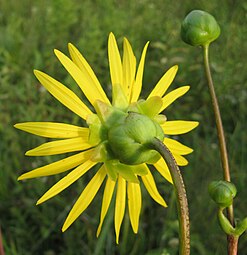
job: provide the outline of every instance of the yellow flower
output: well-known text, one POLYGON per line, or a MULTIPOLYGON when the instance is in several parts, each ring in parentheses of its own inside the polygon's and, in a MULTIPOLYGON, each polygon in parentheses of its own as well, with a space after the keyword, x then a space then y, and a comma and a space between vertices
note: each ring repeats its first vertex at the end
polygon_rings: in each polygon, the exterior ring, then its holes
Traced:
POLYGON ((80 53, 72 44, 68 45, 70 57, 65 56, 62 52, 55 50, 56 56, 78 85, 93 107, 88 107, 69 89, 58 81, 43 72, 35 70, 34 73, 43 86, 58 100, 64 105, 87 122, 88 127, 81 127, 63 123, 41 122, 29 122, 16 124, 15 127, 24 131, 47 138, 59 138, 60 140, 47 142, 25 153, 29 156, 39 156, 52 155, 73 152, 79 152, 74 155, 28 172, 20 176, 17 180, 48 176, 74 169, 53 186, 36 203, 40 204, 58 194, 82 176, 96 165, 100 165, 99 169, 78 198, 66 219, 61 231, 64 231, 82 214, 92 201, 105 179, 106 179, 99 224, 97 232, 98 237, 111 201, 114 190, 116 187, 115 216, 115 224, 116 240, 118 244, 121 224, 124 216, 126 204, 126 196, 128 197, 127 201, 131 224, 134 232, 137 234, 142 201, 141 197, 140 178, 151 197, 157 202, 166 208, 166 203, 159 193, 152 174, 147 165, 151 163, 163 177, 171 183, 172 181, 169 170, 165 162, 156 152, 145 149, 142 145, 147 140, 150 134, 163 140, 172 153, 179 166, 187 165, 187 160, 182 156, 192 152, 194 150, 167 136, 183 134, 190 131, 198 125, 196 121, 167 120, 165 116, 160 114, 163 110, 189 90, 189 86, 183 86, 163 96, 175 77, 178 67, 174 65, 163 75, 146 100, 138 100, 141 91, 145 57, 148 43, 144 47, 139 64, 136 71, 136 59, 128 40, 124 38, 123 49, 123 59, 121 59, 115 37, 110 32, 108 44, 109 63, 112 87, 112 104, 108 99, 91 67, 80 53), (134 118, 135 124, 131 124, 134 118))

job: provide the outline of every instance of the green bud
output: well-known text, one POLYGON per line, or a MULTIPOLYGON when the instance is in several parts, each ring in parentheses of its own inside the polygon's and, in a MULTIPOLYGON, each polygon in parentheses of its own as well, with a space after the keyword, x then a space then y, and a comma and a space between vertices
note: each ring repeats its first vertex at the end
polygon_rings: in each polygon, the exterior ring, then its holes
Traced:
POLYGON ((211 197, 216 203, 219 207, 224 208, 228 207, 232 204, 233 200, 233 199, 236 195, 237 191, 235 185, 229 182, 225 181, 212 181, 214 182, 210 183, 208 190, 211 197))
POLYGON ((109 128, 108 135, 108 141, 109 149, 114 157, 122 163, 131 165, 140 164, 145 162, 149 163, 156 162, 160 157, 159 153, 154 150, 151 150, 148 145, 151 140, 156 137, 161 140, 165 139, 163 131, 159 125, 154 121, 150 118, 145 115, 140 114, 135 112, 129 112, 123 123, 118 125, 113 126, 109 128))
POLYGON ((214 17, 210 14, 206 12, 199 10, 193 10, 186 16, 182 23, 181 28, 181 37, 184 42, 193 46, 204 46, 209 44, 213 41, 217 39, 220 34, 220 28, 217 22, 214 17))

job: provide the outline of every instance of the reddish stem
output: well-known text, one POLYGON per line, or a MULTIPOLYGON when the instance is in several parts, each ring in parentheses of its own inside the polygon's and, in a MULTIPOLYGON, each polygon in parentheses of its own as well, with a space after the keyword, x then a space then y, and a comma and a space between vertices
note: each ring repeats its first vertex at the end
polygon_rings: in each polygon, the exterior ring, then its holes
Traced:
POLYGON ((229 235, 227 236, 228 242, 228 255, 237 255, 238 247, 238 241, 239 237, 231 235, 229 235))
POLYGON ((2 235, 1 228, 0 229, 0 255, 5 255, 3 245, 2 239, 2 235))

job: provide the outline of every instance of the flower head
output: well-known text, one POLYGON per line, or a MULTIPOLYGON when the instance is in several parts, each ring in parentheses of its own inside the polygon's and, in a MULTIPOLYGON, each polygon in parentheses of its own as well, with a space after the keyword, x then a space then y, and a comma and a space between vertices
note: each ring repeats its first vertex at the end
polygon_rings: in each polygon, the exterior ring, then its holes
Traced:
POLYGON ((149 149, 146 145, 150 139, 156 137, 163 141, 173 154, 178 165, 183 166, 189 162, 182 156, 192 152, 192 149, 167 136, 178 135, 188 132, 197 126, 199 122, 178 120, 170 121, 160 113, 174 101, 189 90, 189 86, 183 86, 163 96, 176 75, 177 66, 171 67, 158 82, 146 100, 138 100, 141 91, 145 57, 148 43, 144 47, 139 64, 136 71, 136 59, 128 40, 124 38, 123 49, 123 59, 121 59, 115 37, 111 32, 109 36, 108 47, 109 61, 112 89, 112 103, 108 99, 95 74, 85 59, 72 44, 68 44, 70 57, 65 56, 62 52, 55 50, 55 55, 79 86, 90 103, 92 107, 88 107, 69 89, 61 83, 43 72, 35 70, 35 75, 42 85, 57 99, 64 105, 87 122, 88 127, 81 127, 63 123, 41 122, 29 122, 17 124, 14 127, 39 136, 50 138, 58 138, 59 140, 47 142, 25 153, 29 156, 37 156, 52 155, 73 152, 77 152, 77 154, 28 172, 20 176, 19 180, 52 175, 74 169, 53 186, 36 203, 40 204, 58 194, 77 180, 96 165, 99 164, 100 168, 82 192, 66 219, 61 231, 64 231, 78 218, 89 205, 106 178, 101 210, 100 221, 97 232, 97 236, 99 235, 115 189, 116 189, 115 214, 115 222, 116 242, 118 243, 121 224, 124 216, 127 196, 127 201, 131 224, 134 232, 137 234, 142 200, 141 196, 140 179, 152 198, 161 205, 167 207, 166 203, 159 193, 154 180, 153 175, 147 164, 152 164, 157 171, 167 180, 172 183, 169 170, 165 162, 156 151, 149 149))

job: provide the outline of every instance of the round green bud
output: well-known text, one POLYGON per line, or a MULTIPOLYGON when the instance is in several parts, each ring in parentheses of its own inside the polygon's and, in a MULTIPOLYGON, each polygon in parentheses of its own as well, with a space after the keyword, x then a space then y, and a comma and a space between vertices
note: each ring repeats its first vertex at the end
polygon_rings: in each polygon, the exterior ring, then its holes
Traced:
POLYGON ((219 207, 223 208, 228 207, 232 204, 233 200, 233 199, 236 195, 237 191, 235 185, 229 182, 225 181, 214 181, 210 183, 208 190, 211 197, 216 203, 219 207))
POLYGON ((210 14, 204 11, 198 10, 193 10, 186 16, 182 23, 181 28, 181 37, 184 42, 193 46, 204 46, 209 44, 213 41, 217 39, 220 34, 220 28, 217 22, 214 17, 210 14))
POLYGON ((134 112, 129 112, 123 123, 109 128, 108 135, 108 141, 109 149, 114 158, 118 159, 122 163, 132 165, 146 163, 153 163, 157 161, 160 157, 158 152, 149 148, 148 144, 155 137, 163 141, 164 137, 164 133, 159 124, 154 121, 147 116, 134 112))

